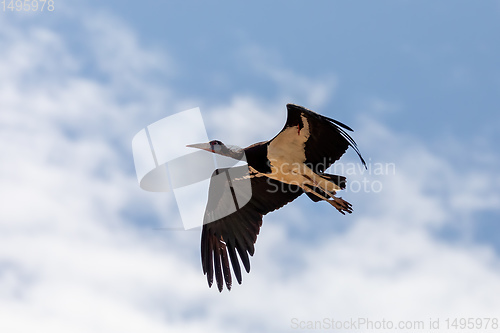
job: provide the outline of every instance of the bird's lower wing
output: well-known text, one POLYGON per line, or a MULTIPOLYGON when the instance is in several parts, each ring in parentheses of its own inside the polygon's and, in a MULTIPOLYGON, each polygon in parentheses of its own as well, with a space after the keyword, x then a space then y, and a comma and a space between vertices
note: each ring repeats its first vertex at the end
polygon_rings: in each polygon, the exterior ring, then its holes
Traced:
MULTIPOLYGON (((219 291, 223 289, 224 280, 228 289, 232 288, 232 280, 229 262, 231 263, 235 277, 240 285, 242 280, 240 261, 248 273, 250 269, 249 255, 254 255, 254 247, 262 222, 262 217, 266 214, 283 206, 292 201, 304 192, 298 186, 285 184, 267 177, 261 174, 249 173, 246 165, 231 169, 233 174, 241 172, 242 177, 227 177, 232 180, 230 186, 223 186, 223 190, 217 190, 212 177, 207 206, 201 238, 201 255, 203 271, 207 276, 208 284, 212 286, 214 273, 219 291), (245 187, 239 186, 245 179, 244 173, 250 178, 251 192, 250 200, 243 207, 237 207, 236 211, 229 214, 224 214, 224 210, 230 212, 230 202, 233 198, 248 195, 240 190, 245 187), (213 216, 224 216, 209 223, 205 223, 213 220, 213 216)), ((214 176, 226 172, 227 168, 215 171, 214 176)))

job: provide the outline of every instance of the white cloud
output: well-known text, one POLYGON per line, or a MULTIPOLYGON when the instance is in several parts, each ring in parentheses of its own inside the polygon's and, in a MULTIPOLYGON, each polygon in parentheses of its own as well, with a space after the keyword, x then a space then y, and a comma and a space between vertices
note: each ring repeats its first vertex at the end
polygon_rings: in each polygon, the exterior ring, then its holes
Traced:
MULTIPOLYGON (((198 261, 199 234, 195 232, 159 232, 131 224, 123 215, 124 209, 151 213, 158 220, 179 219, 171 196, 142 193, 130 168, 130 140, 137 131, 158 118, 166 105, 182 105, 190 102, 171 100, 168 87, 148 81, 150 71, 167 70, 162 53, 144 47, 125 24, 98 15, 92 23, 82 23, 82 35, 103 49, 98 54, 76 55, 66 44, 66 35, 34 26, 22 27, 3 24, 0 39, 4 51, 0 60, 0 140, 0 198, 2 205, 0 212, 0 330, 8 332, 113 332, 216 331, 223 327, 240 331, 288 331, 292 317, 315 320, 333 316, 342 319, 363 316, 376 318, 426 320, 431 316, 494 316, 500 305, 495 296, 499 291, 498 257, 485 245, 470 243, 448 243, 433 234, 434 229, 453 222, 456 216, 466 212, 464 219, 470 221, 472 213, 498 207, 498 176, 484 170, 466 169, 465 192, 463 177, 447 156, 442 156, 410 136, 392 132, 372 117, 360 122, 355 138, 371 161, 396 162, 396 175, 380 176, 385 188, 380 194, 344 193, 344 197, 356 201, 355 215, 346 217, 353 225, 338 233, 317 231, 315 241, 289 237, 289 225, 339 223, 343 217, 322 204, 302 200, 266 217, 256 248, 251 274, 245 275, 243 284, 221 294, 207 286, 198 261), (81 66, 90 59, 112 79, 104 82, 84 75, 81 66), (122 98, 137 87, 147 95, 135 94, 122 98), (26 61, 32 53, 39 56, 34 63, 26 61), (130 85, 118 82, 124 77, 130 85), (116 64, 108 63, 116 55, 116 64)), ((237 93, 227 104, 209 108, 206 121, 216 136, 234 144, 245 145, 274 136, 285 121, 285 98, 299 91, 311 107, 322 105, 326 99, 315 92, 331 85, 301 77, 288 70, 262 71, 285 88, 275 100, 263 100, 237 93)))
MULTIPOLYGON (((135 179, 122 165, 129 160, 118 153, 122 145, 129 148, 132 127, 138 110, 151 108, 142 100, 140 105, 120 104, 118 96, 123 93, 123 87, 103 84, 98 81, 81 77, 77 71, 80 59, 65 48, 63 37, 42 28, 30 27, 15 29, 15 38, 1 35, 5 50, 1 64, 11 64, 0 69, 1 109, 0 151, 2 155, 0 196, 3 204, 1 212, 0 279, 2 287, 2 331, 104 331, 136 332, 139 328, 151 331, 163 331, 168 324, 162 317, 146 309, 156 297, 165 301, 170 293, 175 295, 179 288, 167 292, 175 274, 196 276, 185 263, 167 252, 160 233, 142 235, 123 223, 120 213, 133 196, 140 197, 135 179), (23 61, 36 54, 33 62, 23 61)), ((142 53, 134 54, 128 49, 130 57, 140 59, 142 53)), ((136 75, 137 66, 128 74, 136 75)), ((156 206, 168 204, 157 200, 156 206)), ((156 203, 148 203, 152 211, 156 203)))
POLYGON ((205 114, 204 120, 210 137, 215 136, 229 144, 240 145, 238 146, 245 147, 256 142, 265 141, 275 136, 282 128, 286 120, 286 110, 285 103, 280 103, 260 100, 252 96, 237 95, 225 105, 218 105, 208 108, 205 114), (274 113, 269 113, 269 110, 274 110, 274 113))

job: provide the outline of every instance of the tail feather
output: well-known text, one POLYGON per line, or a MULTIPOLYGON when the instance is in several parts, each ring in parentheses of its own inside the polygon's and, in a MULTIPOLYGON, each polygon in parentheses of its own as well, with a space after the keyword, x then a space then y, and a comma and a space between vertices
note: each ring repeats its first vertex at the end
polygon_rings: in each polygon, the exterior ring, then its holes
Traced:
POLYGON ((342 176, 324 173, 319 175, 321 176, 321 177, 327 180, 332 182, 338 186, 342 189, 345 189, 346 185, 346 177, 342 176))
MULTIPOLYGON (((342 176, 323 173, 319 175, 319 176, 328 181, 332 182, 336 185, 341 189, 345 189, 346 185, 346 177, 342 176)), ((324 191, 320 187, 307 186, 312 190, 318 194, 325 198, 330 198, 334 199, 339 200, 339 199, 324 191)), ((324 200, 313 193, 306 192, 306 194, 312 201, 316 202, 324 200)), ((337 209, 342 210, 348 211, 348 209, 341 208, 337 207, 337 209)), ((350 204, 346 202, 346 207, 350 206, 350 204)))

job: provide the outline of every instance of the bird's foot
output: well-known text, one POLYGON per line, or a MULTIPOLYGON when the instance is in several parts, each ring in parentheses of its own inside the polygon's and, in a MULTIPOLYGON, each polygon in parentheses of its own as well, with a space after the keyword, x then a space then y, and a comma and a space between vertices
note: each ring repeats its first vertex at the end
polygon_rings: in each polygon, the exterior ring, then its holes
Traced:
POLYGON ((332 197, 332 199, 327 201, 331 204, 331 205, 335 207, 338 211, 344 215, 345 215, 345 212, 350 213, 348 214, 352 213, 352 205, 348 202, 344 200, 340 197, 332 197))

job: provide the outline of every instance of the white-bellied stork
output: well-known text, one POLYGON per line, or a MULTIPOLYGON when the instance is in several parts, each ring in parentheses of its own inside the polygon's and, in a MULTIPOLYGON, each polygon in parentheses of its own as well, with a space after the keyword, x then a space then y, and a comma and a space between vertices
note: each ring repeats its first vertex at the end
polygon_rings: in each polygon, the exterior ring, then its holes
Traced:
MULTIPOLYGON (((239 149, 228 146, 217 140, 206 143, 189 145, 188 147, 198 148, 240 160, 244 153, 248 165, 234 167, 232 174, 243 176, 231 179, 234 190, 238 188, 237 183, 246 175, 250 177, 252 194, 248 203, 226 216, 209 223, 209 218, 217 210, 225 210, 225 204, 219 191, 214 190, 211 181, 201 240, 201 255, 203 272, 207 277, 210 288, 213 282, 214 271, 219 292, 223 289, 224 280, 228 290, 232 289, 232 280, 229 261, 231 261, 233 272, 239 284, 243 281, 237 253, 246 271, 250 271, 249 255, 253 256, 255 243, 262 223, 263 215, 280 208, 305 193, 314 201, 326 201, 343 214, 352 212, 351 204, 339 197, 335 197, 336 192, 345 188, 346 177, 328 174, 323 172, 344 154, 348 147, 352 147, 366 167, 355 142, 345 130, 352 131, 349 127, 335 120, 318 114, 301 106, 287 103, 288 116, 284 128, 271 140, 254 144, 244 149, 239 149)), ((213 174, 218 174, 223 170, 219 169, 213 174)))

